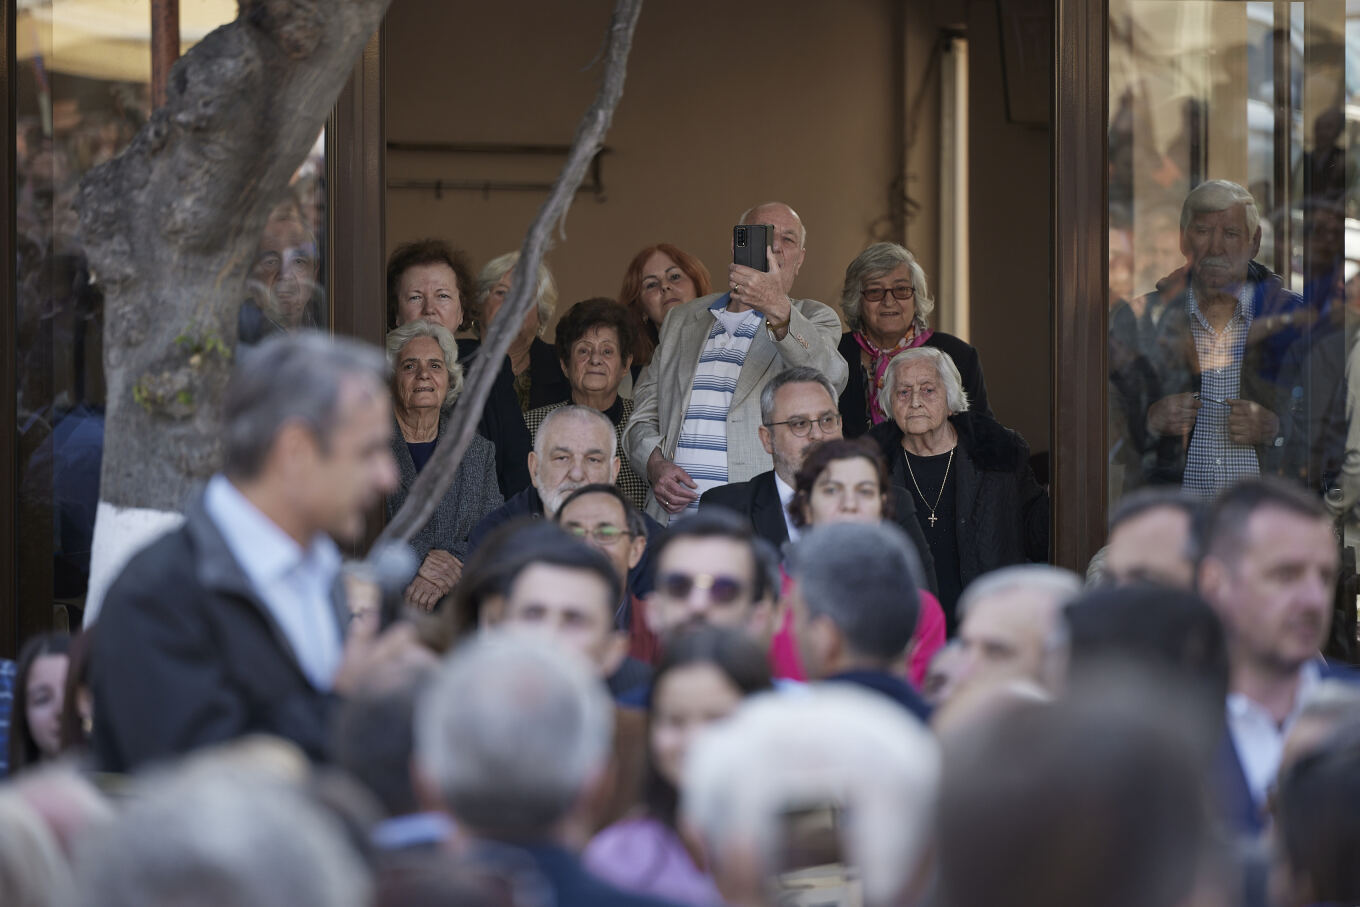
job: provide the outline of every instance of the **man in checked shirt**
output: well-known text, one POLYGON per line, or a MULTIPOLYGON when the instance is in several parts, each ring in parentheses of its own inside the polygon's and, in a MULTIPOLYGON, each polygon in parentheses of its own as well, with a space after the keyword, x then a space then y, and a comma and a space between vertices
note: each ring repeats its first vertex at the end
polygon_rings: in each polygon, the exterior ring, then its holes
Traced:
POLYGON ((1145 466, 1149 483, 1175 483, 1196 496, 1208 498, 1240 478, 1274 471, 1282 443, 1275 377, 1280 368, 1272 351, 1282 347, 1281 341, 1307 327, 1300 297, 1284 288, 1281 278, 1253 260, 1262 243, 1258 209, 1251 194, 1235 183, 1217 179, 1197 186, 1186 198, 1181 215, 1181 247, 1187 262, 1185 270, 1159 283, 1158 293, 1174 293, 1167 318, 1160 325, 1151 364, 1157 380, 1147 389, 1145 466))

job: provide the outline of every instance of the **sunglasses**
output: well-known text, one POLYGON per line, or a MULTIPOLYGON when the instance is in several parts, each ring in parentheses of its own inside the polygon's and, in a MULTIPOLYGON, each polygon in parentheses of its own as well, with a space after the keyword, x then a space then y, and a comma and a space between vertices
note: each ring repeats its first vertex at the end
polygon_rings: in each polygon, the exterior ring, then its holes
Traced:
POLYGON ((672 572, 659 575, 655 587, 670 598, 684 599, 689 597, 695 588, 705 591, 711 601, 721 604, 730 604, 742 597, 746 590, 746 583, 731 577, 709 574, 688 575, 683 573, 672 572))

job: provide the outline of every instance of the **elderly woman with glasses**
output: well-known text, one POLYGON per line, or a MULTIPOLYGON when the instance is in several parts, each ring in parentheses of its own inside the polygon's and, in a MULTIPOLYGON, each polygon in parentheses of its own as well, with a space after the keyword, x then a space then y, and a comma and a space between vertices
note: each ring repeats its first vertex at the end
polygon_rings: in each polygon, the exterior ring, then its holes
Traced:
POLYGON ((846 271, 840 304, 851 330, 843 335, 838 350, 850 366, 848 382, 839 400, 845 437, 857 437, 877 425, 891 421, 891 414, 879 402, 889 362, 900 352, 926 345, 947 353, 956 364, 973 411, 991 415, 977 350, 961 339, 929 328, 927 320, 934 308, 924 272, 910 251, 895 243, 880 242, 869 246, 852 261, 846 271))
MULTIPOLYGON (((444 326, 416 319, 388 333, 385 347, 393 370, 392 385, 396 428, 391 444, 401 477, 398 489, 386 499, 389 519, 401 509, 416 478, 432 456, 439 439, 449 433, 452 410, 464 384, 455 338, 444 326)), ((407 602, 429 612, 458 583, 468 551, 468 535, 474 526, 504 502, 496 481, 494 445, 481 435, 474 435, 455 475, 429 522, 409 541, 421 564, 406 593, 407 602)))
POLYGON ((913 495, 917 518, 934 558, 941 602, 951 636, 959 626, 956 605, 964 586, 983 573, 1012 564, 1048 560, 1049 498, 1029 467, 1029 447, 1019 434, 1001 425, 989 414, 973 411, 956 364, 944 351, 926 346, 898 353, 885 368, 885 383, 878 402, 892 417, 870 431, 889 463, 893 482, 913 495))

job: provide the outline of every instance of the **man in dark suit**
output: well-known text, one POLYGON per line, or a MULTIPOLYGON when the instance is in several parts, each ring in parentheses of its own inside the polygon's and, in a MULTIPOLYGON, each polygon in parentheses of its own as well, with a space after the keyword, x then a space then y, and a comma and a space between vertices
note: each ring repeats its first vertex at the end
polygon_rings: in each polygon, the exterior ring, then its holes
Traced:
POLYGON ((203 746, 256 732, 290 739, 315 759, 325 755, 328 719, 335 691, 352 677, 362 647, 344 648, 349 615, 341 586, 341 555, 332 537, 349 542, 362 536, 364 514, 396 487, 397 473, 390 448, 391 416, 383 356, 375 349, 312 332, 271 337, 242 358, 224 399, 223 470, 189 506, 183 525, 136 554, 109 590, 102 609, 91 675, 95 706, 93 749, 101 769, 120 773, 203 746))
POLYGON ((584 660, 544 639, 490 631, 460 649, 441 666, 436 680, 417 706, 415 772, 423 803, 447 810, 466 839, 466 849, 475 864, 486 862, 513 868, 528 883, 546 885, 548 901, 562 907, 654 907, 667 902, 623 892, 586 872, 570 843, 586 840, 597 803, 606 795, 614 710, 604 686, 584 660))
MULTIPOLYGON (((775 468, 746 481, 716 487, 702 494, 700 508, 721 506, 748 517, 756 533, 781 550, 787 542, 797 540, 799 533, 788 515, 788 505, 794 495, 794 481, 808 449, 814 444, 843 437, 834 385, 821 373, 812 367, 793 367, 778 374, 762 390, 760 441, 772 458, 775 468)), ((911 494, 893 485, 895 522, 909 535, 921 560, 927 587, 934 593, 937 589, 933 558, 916 519, 911 494)))
POLYGON ((929 718, 930 708, 894 667, 903 660, 916 628, 922 579, 919 562, 906 535, 892 525, 840 523, 810 529, 795 545, 789 563, 794 581, 789 594, 800 653, 810 679, 850 683, 884 695, 924 722, 929 718))
POLYGON ((1198 591, 1218 615, 1225 629, 1230 669, 1226 716, 1228 732, 1221 754, 1217 781, 1224 817, 1238 832, 1251 836, 1264 830, 1266 796, 1276 778, 1287 736, 1312 691, 1323 678, 1352 679, 1353 675, 1325 664, 1319 654, 1331 627, 1333 597, 1339 569, 1339 553, 1328 512, 1320 499, 1297 486, 1275 479, 1248 479, 1225 491, 1211 506, 1203 523, 1197 577, 1198 591))

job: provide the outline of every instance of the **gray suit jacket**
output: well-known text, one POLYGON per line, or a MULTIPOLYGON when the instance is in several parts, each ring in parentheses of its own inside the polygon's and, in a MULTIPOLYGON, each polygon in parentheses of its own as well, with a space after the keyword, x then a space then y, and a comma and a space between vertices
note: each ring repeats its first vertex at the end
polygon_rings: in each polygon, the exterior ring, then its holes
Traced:
MULTIPOLYGON (((814 300, 794 299, 789 327, 783 339, 775 343, 764 329, 758 331, 746 356, 727 418, 728 472, 729 482, 742 482, 773 468, 772 459, 759 442, 760 390, 778 373, 793 366, 809 366, 822 371, 840 393, 847 383, 848 366, 837 350, 842 329, 839 317, 831 308, 814 300)), ((648 459, 655 448, 673 460, 700 355, 715 319, 708 306, 728 294, 712 294, 675 307, 664 320, 658 347, 650 364, 641 372, 634 390, 634 411, 623 436, 624 449, 635 471, 645 478, 648 459)), ((649 491, 646 511, 665 525, 670 516, 649 491)))

